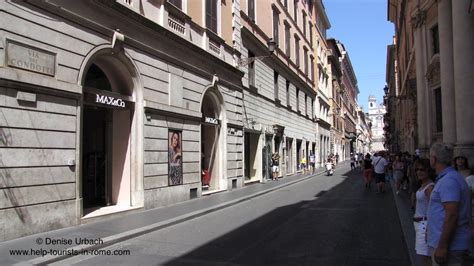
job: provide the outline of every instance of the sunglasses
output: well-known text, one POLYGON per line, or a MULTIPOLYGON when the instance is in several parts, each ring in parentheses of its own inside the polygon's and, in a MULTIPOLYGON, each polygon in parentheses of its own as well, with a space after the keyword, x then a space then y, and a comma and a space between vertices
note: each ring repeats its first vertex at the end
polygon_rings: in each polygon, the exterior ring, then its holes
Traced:
POLYGON ((416 168, 415 171, 426 171, 426 169, 424 168, 416 168))

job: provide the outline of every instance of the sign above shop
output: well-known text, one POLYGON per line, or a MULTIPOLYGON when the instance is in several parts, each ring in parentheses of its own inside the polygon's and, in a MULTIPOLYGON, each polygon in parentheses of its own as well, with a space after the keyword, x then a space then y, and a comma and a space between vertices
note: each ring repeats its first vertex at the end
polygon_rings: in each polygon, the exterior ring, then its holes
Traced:
POLYGON ((204 117, 203 120, 204 123, 215 125, 219 125, 219 120, 216 118, 208 117, 204 117))
POLYGON ((96 105, 110 108, 119 109, 124 109, 129 108, 134 103, 131 101, 131 97, 108 91, 103 90, 99 90, 91 88, 84 88, 84 102, 88 104, 96 105))
POLYGON ((56 57, 54 53, 49 52, 42 50, 38 48, 27 45, 18 43, 7 39, 7 62, 8 66, 27 70, 46 75, 53 76, 55 75, 55 61, 56 57))
POLYGON ((112 106, 116 107, 120 107, 125 108, 125 102, 121 99, 117 99, 113 97, 104 95, 96 94, 96 98, 95 102, 98 103, 112 106))

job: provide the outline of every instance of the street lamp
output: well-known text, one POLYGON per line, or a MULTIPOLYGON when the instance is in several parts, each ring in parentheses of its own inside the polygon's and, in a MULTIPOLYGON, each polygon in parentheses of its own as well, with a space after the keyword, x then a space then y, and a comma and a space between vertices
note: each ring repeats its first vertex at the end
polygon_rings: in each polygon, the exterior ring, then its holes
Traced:
POLYGON ((271 56, 275 50, 275 49, 277 45, 275 41, 271 38, 267 41, 267 44, 269 53, 268 55, 251 57, 247 58, 238 59, 237 64, 240 67, 242 67, 250 64, 256 60, 266 58, 271 56))

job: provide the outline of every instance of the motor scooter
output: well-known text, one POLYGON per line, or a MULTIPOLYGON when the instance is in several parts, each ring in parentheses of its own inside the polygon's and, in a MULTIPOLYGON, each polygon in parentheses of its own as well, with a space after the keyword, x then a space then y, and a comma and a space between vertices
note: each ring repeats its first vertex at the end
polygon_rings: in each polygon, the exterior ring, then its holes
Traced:
POLYGON ((326 172, 327 176, 332 176, 334 172, 333 164, 329 162, 327 163, 326 164, 326 172))

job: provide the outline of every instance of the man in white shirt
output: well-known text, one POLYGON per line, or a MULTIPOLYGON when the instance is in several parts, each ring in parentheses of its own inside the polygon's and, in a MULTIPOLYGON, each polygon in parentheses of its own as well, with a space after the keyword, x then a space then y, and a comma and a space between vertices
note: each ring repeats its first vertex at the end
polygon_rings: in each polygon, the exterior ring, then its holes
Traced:
POLYGON ((377 152, 372 159, 372 164, 374 167, 375 179, 377 186, 377 194, 386 192, 385 191, 385 173, 388 162, 383 156, 383 152, 377 152))

